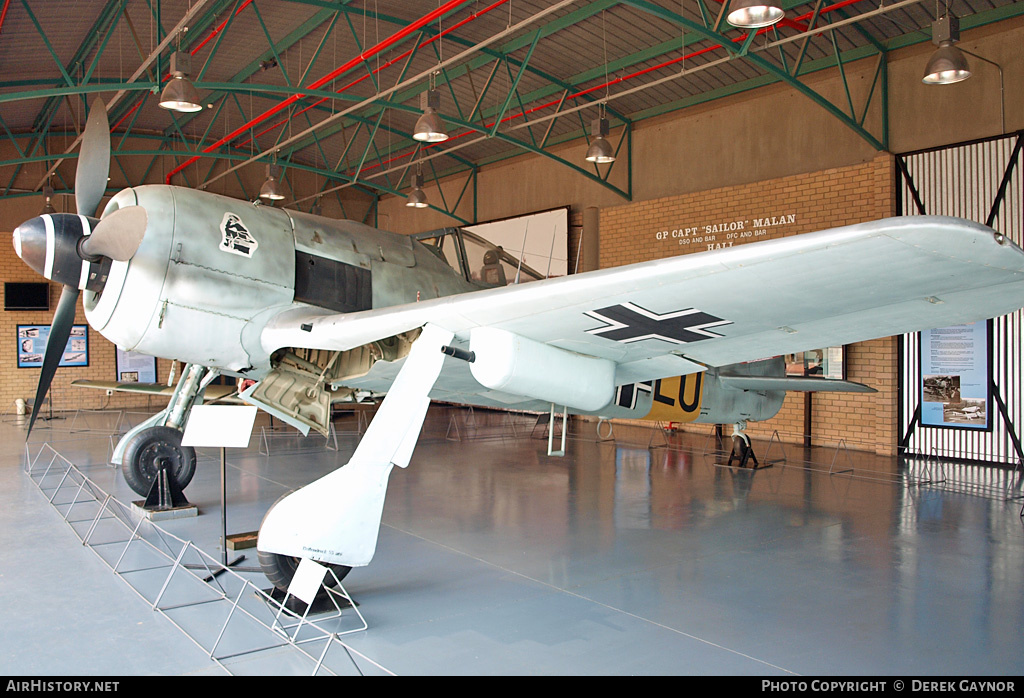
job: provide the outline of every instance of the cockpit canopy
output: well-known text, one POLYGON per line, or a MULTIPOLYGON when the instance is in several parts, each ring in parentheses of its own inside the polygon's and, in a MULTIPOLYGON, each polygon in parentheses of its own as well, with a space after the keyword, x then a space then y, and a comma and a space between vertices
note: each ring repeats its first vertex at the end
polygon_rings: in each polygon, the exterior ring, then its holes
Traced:
POLYGON ((450 227, 417 234, 410 236, 426 246, 444 260, 467 280, 487 286, 500 286, 537 280, 545 278, 543 274, 524 264, 518 258, 476 234, 460 228, 450 227))

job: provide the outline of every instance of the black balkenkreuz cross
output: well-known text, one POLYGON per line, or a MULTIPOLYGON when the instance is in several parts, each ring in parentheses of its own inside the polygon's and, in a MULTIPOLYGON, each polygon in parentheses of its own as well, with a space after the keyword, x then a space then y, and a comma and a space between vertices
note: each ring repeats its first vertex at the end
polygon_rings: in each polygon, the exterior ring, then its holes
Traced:
POLYGON ((588 333, 600 336, 623 343, 630 343, 648 339, 657 339, 676 344, 684 344, 722 336, 707 328, 730 324, 730 322, 693 308, 658 315, 632 303, 625 303, 584 313, 596 320, 606 323, 604 327, 587 330, 588 333))

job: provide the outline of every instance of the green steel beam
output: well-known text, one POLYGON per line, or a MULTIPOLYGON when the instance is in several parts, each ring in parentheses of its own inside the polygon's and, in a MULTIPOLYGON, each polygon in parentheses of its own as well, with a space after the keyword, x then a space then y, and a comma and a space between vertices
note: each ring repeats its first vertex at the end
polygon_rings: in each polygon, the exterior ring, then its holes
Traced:
POLYGON ((22 0, 23 7, 26 13, 35 27, 45 46, 49 52, 55 65, 57 66, 67 85, 72 86, 75 84, 53 47, 35 15, 29 6, 27 0, 22 0))
MULTIPOLYGON (((856 118, 848 115, 830 101, 808 86, 794 78, 775 64, 756 53, 748 53, 744 59, 800 92, 827 111, 877 150, 885 150, 884 139, 880 140, 857 123, 856 118)), ((653 15, 682 26, 696 32, 707 39, 718 43, 727 51, 733 55, 740 55, 734 42, 728 38, 661 6, 655 5, 647 0, 621 0, 626 4, 653 15)))

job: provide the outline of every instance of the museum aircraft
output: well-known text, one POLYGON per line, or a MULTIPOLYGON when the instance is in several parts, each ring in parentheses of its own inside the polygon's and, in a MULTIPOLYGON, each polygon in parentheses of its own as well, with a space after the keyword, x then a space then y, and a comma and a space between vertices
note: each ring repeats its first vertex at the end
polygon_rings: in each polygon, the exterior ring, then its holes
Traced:
POLYGON ((527 283, 489 284, 476 279, 463 254, 456 270, 446 262, 442 242, 457 231, 443 230, 414 239, 348 221, 263 206, 167 184, 122 189, 93 217, 106 188, 111 142, 105 109, 99 100, 90 111, 75 181, 77 214, 48 214, 24 222, 13 233, 16 252, 32 269, 63 286, 42 367, 29 430, 50 384, 81 296, 87 319, 97 332, 124 349, 182 361, 185 365, 166 408, 125 434, 112 455, 134 490, 145 493, 160 466, 173 470, 179 484, 186 484, 195 466, 195 451, 181 445, 182 428, 213 377, 223 374, 253 382, 239 397, 304 430, 327 431, 333 403, 383 399, 348 464, 279 500, 264 518, 258 541, 259 559, 272 582, 285 588, 297 564, 313 559, 340 574, 370 562, 376 547, 387 481, 394 466, 408 466, 431 398, 452 403, 627 418, 738 424, 772 417, 789 389, 871 390, 857 384, 785 377, 781 355, 993 317, 1024 307, 1024 251, 986 226, 958 219, 920 216, 875 221, 836 229, 527 283))

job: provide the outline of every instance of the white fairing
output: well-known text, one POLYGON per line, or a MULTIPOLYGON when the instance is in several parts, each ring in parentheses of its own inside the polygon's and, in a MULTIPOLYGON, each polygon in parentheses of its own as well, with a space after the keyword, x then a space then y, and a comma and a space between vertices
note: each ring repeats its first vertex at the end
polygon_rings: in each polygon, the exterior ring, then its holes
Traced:
POLYGON ((476 355, 471 367, 474 378, 484 386, 493 390, 540 400, 584 411, 597 411, 609 404, 614 394, 615 362, 579 354, 528 339, 503 330, 485 327, 472 329, 470 336, 470 350, 476 355))
POLYGON ((368 565, 375 551, 389 474, 394 466, 407 467, 429 404, 428 394, 440 373, 444 358, 441 347, 451 342, 453 333, 428 325, 415 343, 403 367, 349 462, 344 466, 282 499, 268 513, 260 529, 258 544, 259 550, 335 564, 361 566, 368 565))

